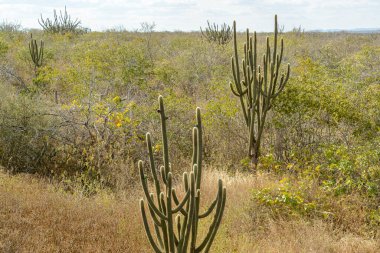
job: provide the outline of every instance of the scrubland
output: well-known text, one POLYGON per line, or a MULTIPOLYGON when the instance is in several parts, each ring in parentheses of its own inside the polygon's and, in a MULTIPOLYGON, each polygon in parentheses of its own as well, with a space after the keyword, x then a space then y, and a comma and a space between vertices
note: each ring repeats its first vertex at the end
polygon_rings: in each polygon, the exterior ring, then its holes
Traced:
MULTIPOLYGON (((28 49, 30 33, 19 31, 1 31, 0 36, 0 192, 0 252, 151 252, 139 212, 139 199, 143 196, 136 164, 139 159, 147 160, 144 138, 146 132, 152 132, 155 156, 159 161, 161 150, 159 116, 156 112, 158 94, 164 95, 167 109, 169 145, 173 171, 177 177, 190 168, 191 152, 191 129, 195 122, 194 113, 197 106, 201 107, 204 130, 204 173, 202 194, 205 202, 210 202, 216 193, 216 181, 221 177, 227 186, 227 201, 225 213, 211 252, 379 252, 380 246, 380 34, 321 33, 289 32, 281 34, 285 41, 284 63, 291 62, 291 74, 289 82, 269 113, 258 168, 254 172, 247 156, 248 135, 238 101, 232 94, 228 84, 232 79, 230 61, 233 51, 231 43, 223 46, 207 42, 199 33, 137 32, 93 32, 80 35, 52 35, 33 30, 33 38, 45 40, 43 67, 34 68, 28 49)), ((265 37, 273 34, 259 34, 259 50, 263 50, 265 37)), ((245 35, 240 33, 238 41, 242 45, 245 35)))

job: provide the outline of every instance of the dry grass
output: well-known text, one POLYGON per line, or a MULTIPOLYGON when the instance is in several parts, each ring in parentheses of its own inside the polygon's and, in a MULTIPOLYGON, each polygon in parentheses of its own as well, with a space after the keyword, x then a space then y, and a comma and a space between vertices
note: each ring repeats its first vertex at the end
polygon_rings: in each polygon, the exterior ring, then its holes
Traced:
MULTIPOLYGON (((9 176, 0 171, 0 252, 7 252, 151 252, 142 227, 138 206, 138 200, 142 194, 140 190, 136 190, 131 194, 121 193, 117 195, 105 192, 91 198, 68 194, 54 187, 45 181, 25 175, 9 176)), ((264 174, 255 177, 244 174, 231 177, 223 173, 206 171, 204 175, 203 190, 203 195, 204 204, 209 203, 216 193, 216 182, 219 177, 223 178, 228 188, 227 208, 223 222, 211 252, 370 252, 378 252, 380 245, 379 241, 354 235, 333 229, 331 225, 318 220, 313 221, 295 220, 273 221, 266 214, 254 209, 251 204, 252 188, 259 188, 266 187, 276 182, 268 175, 264 174)), ((203 230, 208 226, 202 226, 203 230)))
POLYGON ((0 174, 0 252, 150 252, 145 242, 145 236, 141 230, 137 196, 125 196, 118 200, 111 194, 103 194, 93 198, 88 198, 70 195, 56 190, 44 182, 25 175, 10 177, 4 174, 0 174))

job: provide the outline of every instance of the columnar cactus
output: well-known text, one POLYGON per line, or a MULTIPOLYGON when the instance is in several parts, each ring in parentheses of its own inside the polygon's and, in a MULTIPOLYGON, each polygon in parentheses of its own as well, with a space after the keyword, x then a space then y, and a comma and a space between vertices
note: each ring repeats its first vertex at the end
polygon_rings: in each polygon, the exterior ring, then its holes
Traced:
POLYGON ((29 43, 29 50, 31 57, 32 60, 35 66, 35 69, 42 66, 43 62, 43 55, 44 43, 41 39, 40 43, 40 47, 38 49, 38 45, 36 40, 34 39, 33 38, 31 34, 31 40, 29 43))
POLYGON ((232 38, 231 29, 228 25, 224 23, 220 26, 220 31, 219 29, 219 25, 218 25, 214 23, 211 25, 209 21, 207 21, 208 27, 206 27, 204 32, 200 27, 201 33, 209 42, 216 42, 220 45, 223 45, 228 43, 232 38))
POLYGON ((246 37, 246 42, 244 45, 244 57, 242 61, 242 68, 240 71, 237 46, 236 29, 236 22, 234 21, 233 25, 234 55, 231 60, 234 83, 230 82, 230 87, 233 94, 239 97, 246 124, 249 131, 249 139, 248 156, 251 157, 253 164, 257 165, 258 160, 260 153, 260 146, 266 118, 268 112, 272 107, 274 99, 282 92, 289 78, 290 70, 290 66, 288 63, 286 73, 280 74, 280 68, 283 57, 284 46, 283 39, 281 39, 279 53, 278 50, 278 33, 277 14, 275 17, 274 40, 273 51, 271 49, 268 36, 266 39, 266 52, 263 56, 262 61, 262 66, 258 65, 257 52, 257 44, 256 31, 251 38, 247 28, 246 37))
POLYGON ((70 15, 67 13, 66 6, 64 12, 60 11, 60 15, 58 17, 56 10, 54 10, 54 18, 52 19, 48 18, 44 19, 43 18, 41 13, 41 17, 38 21, 41 26, 45 32, 57 34, 59 33, 61 34, 72 33, 77 34, 81 34, 89 31, 89 29, 84 28, 80 26, 81 22, 79 19, 72 20, 70 15))
POLYGON ((171 165, 169 161, 168 142, 167 138, 166 123, 168 118, 165 114, 163 96, 159 96, 159 112, 161 117, 161 121, 163 148, 163 164, 158 171, 157 169, 152 149, 152 143, 150 134, 146 133, 146 139, 149 156, 150 166, 153 182, 153 189, 154 193, 149 193, 148 181, 143 168, 143 163, 140 159, 138 165, 140 172, 140 176, 149 212, 153 222, 154 232, 151 230, 145 209, 144 199, 141 199, 140 204, 143 221, 147 236, 150 243, 155 252, 178 253, 184 253, 188 252, 192 253, 205 252, 209 251, 221 222, 226 200, 226 190, 223 186, 222 180, 219 180, 217 196, 208 209, 201 214, 200 209, 201 186, 202 166, 202 130, 200 108, 196 109, 197 126, 193 128, 193 156, 191 164, 191 171, 183 173, 183 183, 185 192, 180 200, 173 186, 173 177, 171 165), (206 218, 214 212, 214 216, 206 236, 201 240, 198 239, 198 226, 200 219, 206 218))

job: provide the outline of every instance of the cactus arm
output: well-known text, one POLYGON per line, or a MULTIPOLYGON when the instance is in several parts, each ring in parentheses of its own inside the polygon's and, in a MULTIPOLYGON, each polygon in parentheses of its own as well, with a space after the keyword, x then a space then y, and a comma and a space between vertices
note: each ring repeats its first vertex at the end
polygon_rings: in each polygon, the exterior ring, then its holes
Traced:
POLYGON ((165 177, 170 172, 169 161, 168 147, 168 143, 166 127, 166 122, 168 118, 165 114, 163 99, 163 97, 161 96, 159 96, 159 108, 158 112, 160 113, 161 121, 162 138, 163 142, 163 156, 165 171, 165 177))
POLYGON ((177 248, 179 243, 179 242, 181 239, 181 225, 182 227, 181 220, 181 216, 178 214, 176 217, 175 221, 176 221, 177 228, 178 240, 176 244, 177 248))
POLYGON ((40 53, 39 55, 40 63, 39 63, 41 67, 42 65, 43 58, 44 52, 43 54, 44 50, 44 43, 41 39, 40 44, 40 53))
POLYGON ((195 252, 197 239, 198 227, 199 214, 200 198, 200 192, 199 188, 196 192, 195 199, 195 206, 193 222, 191 238, 191 243, 190 252, 195 252))
MULTIPOLYGON (((241 81, 241 83, 245 86, 247 86, 249 83, 248 75, 247 74, 247 64, 245 60, 245 59, 242 60, 242 64, 243 74, 244 80, 241 81)), ((246 52, 246 47, 247 47, 245 43, 244 45, 244 49, 246 52)))
MULTIPOLYGON (((175 192, 173 188, 172 195, 173 193, 173 200, 177 206, 177 208, 180 204, 180 202, 178 198, 179 197, 177 197, 175 192)), ((185 216, 186 214, 187 216, 187 212, 183 207, 178 210, 185 216)), ((187 204, 189 199, 188 198, 185 204, 187 204)), ((174 211, 173 212, 174 214, 174 211)))
POLYGON ((162 251, 155 242, 150 231, 149 225, 147 219, 144 206, 144 201, 142 198, 140 201, 140 207, 143 220, 144 226, 146 233, 146 234, 151 245, 156 253, 163 253, 162 251))
MULTIPOLYGON (((165 252, 169 252, 169 241, 167 224, 164 219, 162 222, 162 228, 164 243, 165 252)), ((162 208, 162 212, 166 215, 166 210, 164 193, 162 191, 160 194, 160 200, 162 208)))
MULTIPOLYGON (((160 227, 162 230, 162 227, 165 222, 165 221, 161 219, 160 222, 158 219, 152 208, 148 205, 149 210, 152 218, 154 222, 154 227, 158 242, 159 242, 161 249, 164 246, 161 234, 160 227)), ((151 198, 153 199, 153 194, 151 194, 151 198)))
POLYGON ((193 169, 194 164, 197 164, 198 152, 197 145, 198 147, 198 131, 197 127, 194 127, 192 132, 193 148, 192 164, 191 166, 193 169))
POLYGON ((143 188, 143 190, 149 205, 154 211, 161 219, 167 220, 167 218, 156 206, 153 201, 150 197, 146 180, 143 169, 142 163, 141 159, 138 164, 138 166, 140 170, 140 177, 143 188))
POLYGON ((209 241, 204 251, 206 253, 208 253, 214 240, 218 229, 221 223, 222 217, 224 212, 226 200, 226 190, 227 189, 223 188, 222 198, 221 202, 222 200, 221 208, 218 215, 217 222, 210 237, 209 241))
POLYGON ((157 240, 159 244, 161 249, 163 248, 161 247, 164 247, 163 241, 161 235, 161 233, 159 227, 155 224, 154 223, 154 227, 157 238, 157 240))
POLYGON ((233 69, 234 72, 236 72, 234 76, 235 77, 236 75, 236 78, 235 83, 238 84, 240 83, 239 64, 237 48, 237 44, 236 27, 236 23, 234 20, 233 25, 233 31, 234 49, 234 54, 235 52, 234 58, 236 62, 236 69, 233 69))
POLYGON ((270 85, 269 94, 272 94, 274 89, 275 82, 274 81, 276 74, 275 67, 277 68, 279 66, 274 66, 276 65, 277 59, 277 46, 278 32, 277 15, 275 15, 274 40, 273 50, 272 61, 270 67, 271 67, 270 72, 271 76, 270 77, 270 85))
POLYGON ((36 59, 37 55, 36 57, 35 47, 35 43, 33 42, 36 42, 32 39, 29 45, 29 49, 32 60, 36 67, 37 65, 36 59))
MULTIPOLYGON (((177 246, 177 252, 184 252, 183 249, 185 239, 185 235, 187 230, 187 225, 189 220, 188 217, 190 211, 190 207, 191 191, 190 193, 190 198, 186 205, 186 214, 184 214, 184 218, 182 226, 181 225, 180 239, 177 246)), ((186 248, 185 249, 186 251, 186 248)))
POLYGON ((35 61, 34 57, 35 53, 34 55, 34 49, 33 42, 32 40, 29 44, 29 50, 33 63, 35 61))
POLYGON ((160 172, 161 178, 164 184, 167 185, 167 179, 165 170, 164 166, 160 166, 160 172))
POLYGON ((281 93, 285 86, 288 81, 290 74, 290 64, 288 64, 287 67, 286 77, 284 74, 281 78, 279 87, 278 91, 271 97, 275 98, 281 93))
MULTIPOLYGON (((263 73, 264 83, 263 81, 264 87, 264 94, 267 94, 268 90, 268 63, 267 58, 268 60, 267 54, 265 54, 263 56, 263 73)), ((267 43, 267 53, 268 53, 269 40, 268 36, 266 39, 267 43)))
POLYGON ((175 191, 173 188, 172 193, 174 202, 177 204, 177 208, 176 206, 172 211, 172 213, 176 213, 180 211, 184 211, 183 208, 183 207, 187 202, 189 198, 190 194, 190 191, 187 191, 185 196, 181 202, 179 203, 178 199, 175 193, 175 191))
POLYGON ((187 236, 188 230, 188 226, 189 222, 192 222, 191 217, 188 217, 192 215, 193 195, 191 191, 191 187, 193 187, 189 184, 189 180, 194 186, 194 179, 192 182, 192 173, 191 171, 189 175, 186 171, 183 175, 183 179, 185 191, 189 191, 190 195, 188 200, 186 204, 185 210, 184 219, 181 230, 181 239, 178 245, 178 252, 185 252, 187 247, 187 240, 189 239, 187 236), (190 176, 190 181, 189 179, 190 176))
MULTIPOLYGON (((232 62, 232 68, 235 84, 237 89, 240 94, 242 93, 241 85, 240 74, 239 69, 240 71, 239 64, 238 53, 237 49, 237 45, 236 26, 236 21, 234 21, 233 24, 233 31, 234 51, 234 58, 233 56, 231 60, 232 62)), ((243 114, 247 124, 248 124, 248 118, 242 95, 239 98, 241 103, 243 114)))
MULTIPOLYGON (((150 205, 148 205, 149 210, 152 218, 154 222, 154 224, 155 224, 160 227, 162 227, 162 224, 156 216, 155 212, 154 211, 150 205)), ((150 194, 150 197, 153 201, 153 194, 150 194)))
POLYGON ((183 179, 184 187, 185 191, 188 191, 189 189, 189 184, 188 180, 189 181, 188 177, 188 173, 186 171, 183 175, 183 179))
MULTIPOLYGON (((159 242, 161 249, 164 245, 163 244, 161 233, 160 230, 160 226, 162 229, 163 224, 165 224, 165 221, 161 219, 160 222, 158 219, 152 208, 148 205, 149 210, 152 218, 154 222, 154 227, 158 242, 159 242)), ((151 194, 151 199, 153 199, 153 194, 151 194)))
POLYGON ((202 252, 203 249, 206 249, 205 252, 208 252, 209 247, 210 248, 218 228, 223 214, 225 205, 226 193, 225 188, 223 188, 223 185, 221 180, 219 180, 218 189, 218 194, 217 199, 218 199, 217 203, 216 212, 214 216, 214 218, 207 234, 201 244, 197 247, 195 252, 202 252))
MULTIPOLYGON (((231 64, 233 77, 236 88, 238 93, 241 94, 241 92, 240 79, 238 69, 239 71, 238 67, 235 67, 235 59, 237 58, 231 57, 231 64)), ((238 62, 236 61, 237 66, 238 66, 238 62)))
POLYGON ((151 136, 149 132, 146 135, 147 149, 148 149, 150 164, 151 171, 153 178, 155 186, 157 201, 159 205, 159 209, 161 212, 161 205, 159 199, 160 189, 160 185, 156 170, 153 153, 152 149, 152 145, 151 136))
MULTIPOLYGON (((253 119, 252 120, 250 124, 249 133, 250 133, 249 136, 249 143, 248 152, 248 156, 251 156, 252 152, 253 143, 257 140, 255 140, 254 121, 254 117, 252 116, 253 119)), ((253 115, 255 114, 253 113, 252 113, 253 115)))
POLYGON ((169 246, 170 252, 174 252, 174 246, 175 242, 174 237, 173 223, 172 202, 172 174, 170 171, 168 174, 168 179, 167 177, 168 182, 166 196, 166 201, 167 207, 166 205, 167 217, 168 230, 169 240, 169 246))
POLYGON ((190 196, 189 209, 187 219, 186 229, 184 232, 184 240, 182 246, 182 248, 178 251, 181 252, 186 252, 187 247, 189 242, 191 229, 193 222, 195 207, 195 176, 193 172, 190 172, 190 196))
POLYGON ((202 131, 201 112, 199 107, 197 107, 196 110, 197 130, 197 154, 197 169, 196 186, 196 190, 200 189, 202 172, 202 150, 203 148, 202 131))
POLYGON ((212 212, 214 209, 217 203, 218 199, 217 197, 211 204, 209 208, 202 214, 201 214, 198 216, 200 219, 208 217, 212 212))
MULTIPOLYGON (((249 66, 246 66, 246 73, 247 77, 246 77, 248 81, 247 94, 247 106, 248 108, 252 108, 253 104, 254 100, 253 102, 252 89, 251 81, 252 83, 251 71, 249 66)), ((251 115, 252 114, 248 113, 249 119, 251 119, 251 115)), ((249 121, 250 123, 250 120, 249 121)))
POLYGON ((229 82, 230 88, 232 92, 234 95, 239 97, 241 95, 236 91, 234 90, 232 82, 229 82))
POLYGON ((200 109, 198 106, 196 109, 196 118, 197 124, 196 128, 195 135, 197 138, 197 143, 196 147, 197 151, 197 163, 193 165, 193 168, 195 180, 195 192, 196 190, 195 199, 195 203, 192 230, 191 235, 192 233, 191 239, 190 250, 195 249, 196 245, 197 234, 198 224, 198 220, 200 200, 200 191, 202 172, 202 152, 203 146, 202 133, 202 129, 201 114, 200 109))

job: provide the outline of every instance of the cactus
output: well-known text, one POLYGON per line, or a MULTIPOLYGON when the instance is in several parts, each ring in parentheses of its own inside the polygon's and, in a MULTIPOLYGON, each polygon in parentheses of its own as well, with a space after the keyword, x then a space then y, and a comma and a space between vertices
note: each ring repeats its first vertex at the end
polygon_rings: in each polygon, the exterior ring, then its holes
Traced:
POLYGON ((223 45, 228 43, 232 38, 231 27, 224 23, 221 26, 219 31, 219 25, 215 24, 214 22, 212 26, 209 21, 207 21, 208 27, 206 27, 204 32, 200 27, 201 33, 209 42, 216 42, 220 45, 223 45))
POLYGON ((202 169, 202 130, 200 108, 196 109, 197 126, 193 128, 193 154, 191 166, 191 171, 183 173, 183 183, 185 192, 181 201, 173 187, 173 177, 171 165, 169 161, 168 142, 167 137, 166 122, 168 118, 165 114, 163 96, 159 96, 159 111, 161 118, 162 137, 163 147, 163 165, 159 168, 160 179, 158 174, 152 149, 151 135, 147 132, 146 139, 152 177, 154 182, 153 187, 155 194, 149 192, 148 181, 143 168, 143 163, 140 159, 138 163, 141 181, 146 199, 148 203, 148 209, 153 222, 154 232, 150 228, 145 208, 144 199, 141 199, 140 204, 144 227, 149 241, 155 252, 185 253, 209 252, 211 246, 221 222, 226 200, 226 190, 223 186, 222 180, 219 180, 217 196, 208 209, 203 213, 200 212, 201 183, 202 169), (214 216, 206 236, 200 242, 197 237, 199 221, 211 215, 214 212, 214 216))
POLYGON ((246 42, 244 45, 244 57, 242 61, 242 69, 240 72, 237 46, 236 29, 236 23, 234 20, 233 27, 234 55, 231 59, 233 78, 234 83, 230 82, 230 87, 233 94, 239 97, 246 125, 249 131, 249 140, 248 155, 251 159, 255 167, 257 166, 259 155, 260 157, 260 147, 266 119, 268 111, 272 108, 273 102, 278 95, 282 92, 289 78, 290 70, 290 66, 288 63, 286 73, 280 74, 280 69, 283 57, 284 45, 283 39, 281 38, 279 54, 278 51, 278 33, 277 14, 275 18, 274 38, 273 51, 271 49, 268 36, 266 39, 266 52, 263 56, 263 66, 258 65, 257 52, 257 42, 256 31, 251 38, 248 28, 246 32, 246 42), (241 71, 243 75, 241 78, 241 71))
POLYGON ((41 17, 38 21, 38 22, 41 26, 45 32, 57 34, 59 33, 62 34, 69 33, 80 34, 88 32, 89 30, 88 28, 84 28, 80 26, 81 22, 79 19, 72 20, 70 15, 67 13, 66 6, 64 12, 60 11, 60 15, 58 17, 56 10, 53 11, 54 16, 53 20, 49 19, 50 18, 45 19, 43 18, 41 13, 41 17))
POLYGON ((41 39, 40 43, 40 47, 38 47, 37 41, 34 39, 33 38, 31 33, 31 40, 29 43, 29 51, 33 62, 35 67, 35 69, 42 66, 43 62, 43 55, 44 43, 41 39))

